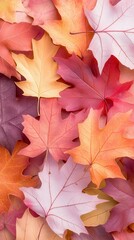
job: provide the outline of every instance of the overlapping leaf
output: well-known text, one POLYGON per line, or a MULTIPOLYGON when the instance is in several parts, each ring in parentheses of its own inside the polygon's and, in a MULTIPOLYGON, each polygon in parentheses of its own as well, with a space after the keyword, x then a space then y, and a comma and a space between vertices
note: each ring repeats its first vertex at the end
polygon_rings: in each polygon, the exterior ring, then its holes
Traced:
POLYGON ((28 23, 24 23, 12 24, 6 22, 2 20, 0 20, 0 67, 0 72, 9 77, 14 76, 20 77, 17 74, 15 68, 15 64, 13 59, 11 55, 11 51, 21 51, 25 52, 33 50, 32 49, 32 43, 31 45, 32 38, 36 38, 42 31, 37 26, 35 27, 28 23))
POLYGON ((91 35, 87 34, 72 34, 75 33, 80 32, 82 31, 87 32, 90 28, 85 17, 83 7, 83 2, 80 0, 67 0, 69 1, 63 0, 53 0, 54 3, 61 17, 61 20, 53 20, 44 25, 44 29, 48 32, 52 39, 55 44, 59 44, 66 47, 69 53, 73 53, 73 52, 80 56, 84 54, 87 49, 88 44, 92 37, 92 33, 91 35))
POLYGON ((93 39, 88 48, 93 51, 94 56, 97 58, 100 72, 101 72, 103 68, 105 63, 109 58, 112 55, 116 56, 122 64, 132 69, 134 68, 134 56, 133 52, 134 36, 134 22, 132 21, 133 17, 134 7, 134 0, 123 0, 114 6, 112 6, 108 0, 104 1, 105 0, 99 0, 96 5, 92 12, 85 8, 85 13, 89 22, 93 29, 94 35, 93 39))
POLYGON ((33 0, 22 0, 22 2, 25 8, 26 13, 33 18, 34 21, 33 22, 34 25, 42 25, 46 23, 47 23, 48 20, 54 20, 58 18, 58 14, 56 9, 54 5, 52 0, 37 0, 39 1, 33 0))
POLYGON ((71 150, 67 151, 72 157, 75 162, 85 165, 89 165, 90 172, 92 181, 99 187, 102 180, 108 178, 124 178, 124 177, 116 161, 117 158, 128 156, 134 158, 134 139, 128 139, 125 135, 125 128, 132 124, 130 120, 131 112, 123 113, 119 113, 112 117, 110 121, 102 128, 99 128, 99 122, 100 114, 96 111, 91 109, 88 117, 83 123, 79 124, 79 128, 80 146, 77 147, 71 150))
POLYGON ((109 232, 116 231, 120 232, 127 228, 128 226, 134 222, 134 189, 133 187, 134 183, 133 170, 133 164, 132 162, 128 162, 126 168, 127 166, 127 176, 128 180, 118 179, 107 180, 107 184, 105 188, 104 187, 104 192, 105 192, 114 198, 118 203, 112 210, 111 213, 110 217, 108 221, 105 225, 105 229, 109 232), (123 222, 122 220, 123 218, 123 222))
POLYGON ((92 186, 90 186, 91 184, 89 186, 89 187, 85 189, 85 191, 84 192, 88 193, 86 194, 98 195, 98 197, 102 199, 106 199, 108 201, 97 205, 96 209, 94 211, 87 213, 81 217, 83 221, 85 226, 89 227, 90 226, 97 226, 105 224, 109 218, 111 209, 116 205, 116 201, 115 201, 107 195, 106 195, 101 191, 98 189, 96 189, 92 186))
POLYGON ((96 205, 104 201, 105 200, 98 199, 97 196, 88 195, 84 193, 82 193, 82 189, 87 185, 89 181, 89 177, 83 166, 76 164, 70 159, 59 169, 58 164, 52 158, 48 156, 48 158, 44 165, 43 171, 39 175, 40 179, 42 183, 41 187, 39 189, 29 188, 21 188, 25 196, 25 200, 24 201, 27 206, 33 210, 42 217, 45 217, 47 222, 53 231, 59 235, 63 236, 65 230, 68 229, 77 233, 87 233, 79 216, 89 211, 95 210, 96 205))
POLYGON ((55 46, 51 41, 50 37, 46 34, 44 34, 44 35, 39 41, 33 40, 33 49, 34 59, 31 59, 22 54, 17 55, 15 54, 12 55, 17 65, 17 71, 21 74, 26 78, 26 81, 22 81, 15 84, 23 90, 25 96, 31 96, 36 97, 40 100, 40 97, 46 97, 48 98, 53 97, 57 97, 59 96, 59 92, 67 87, 64 83, 56 81, 60 78, 56 71, 57 69, 57 65, 54 61, 53 58, 55 55, 59 47, 55 46))
POLYGON ((88 107, 98 108, 103 107, 103 111, 107 113, 110 108, 116 100, 121 105, 119 100, 123 101, 124 96, 126 92, 132 85, 132 81, 122 84, 119 83, 119 77, 120 73, 119 68, 119 63, 117 59, 113 57, 109 59, 104 68, 102 74, 97 77, 94 76, 89 65, 80 60, 77 56, 74 55, 67 59, 57 57, 55 58, 57 62, 59 67, 58 72, 63 79, 69 84, 71 84, 73 87, 67 89, 60 93, 61 97, 60 102, 64 108, 68 111, 74 111, 83 108, 90 108, 88 107))
POLYGON ((16 16, 17 14, 15 13, 19 12, 24 11, 24 8, 22 4, 21 0, 3 0, 5 1, 0 1, 0 18, 1 18, 6 21, 11 23, 16 21, 16 16))
POLYGON ((21 140, 24 139, 24 135, 22 133, 22 120, 23 122, 22 114, 31 114, 31 115, 36 117, 37 115, 37 103, 36 99, 21 96, 21 95, 16 96, 16 89, 15 84, 13 81, 2 75, 0 75, 0 123, 1 121, 0 128, 0 144, 5 147, 11 151, 12 151, 17 140, 21 140))
POLYGON ((19 188, 23 186, 27 186, 28 187, 32 186, 36 186, 38 182, 36 177, 32 179, 32 176, 27 176, 23 175, 23 170, 27 167, 28 163, 28 158, 24 156, 19 156, 17 155, 20 150, 26 146, 26 144, 22 142, 18 142, 15 147, 13 152, 11 156, 10 154, 6 148, 2 147, 0 147, 0 213, 7 212, 10 206, 10 195, 13 195, 22 199, 23 199, 23 195, 19 188))
POLYGON ((0 117, 0 240, 61 240, 133 240, 134 236, 133 186, 134 182, 134 101, 134 23, 133 19, 134 5, 134 0, 4 0, 0 0, 0 117), (28 143, 21 142, 15 143, 20 139, 28 143), (69 157, 69 153, 73 158, 69 157))
POLYGON ((11 204, 9 209, 8 212, 0 214, 0 232, 6 228, 10 233, 12 233, 13 236, 16 236, 16 219, 22 217, 23 214, 26 208, 26 207, 21 199, 18 198, 14 196, 10 196, 11 204))
POLYGON ((61 238, 54 233, 49 227, 44 219, 40 217, 36 217, 32 216, 28 209, 27 209, 24 214, 22 218, 17 220, 17 235, 16 240, 29 240, 27 239, 36 240, 53 240, 51 239, 58 240, 66 240, 62 238, 61 238))
POLYGON ((34 157, 35 157, 46 151, 46 150, 50 152, 54 159, 58 161, 59 160, 67 159, 68 155, 69 154, 64 154, 64 152, 73 147, 77 145, 78 145, 78 143, 74 141, 77 137, 78 139, 78 134, 77 123, 83 121, 87 114, 87 112, 86 111, 82 111, 77 114, 76 115, 71 113, 68 117, 63 119, 61 115, 61 108, 59 104, 58 103, 57 99, 41 99, 40 110, 40 120, 35 119, 29 115, 24 116, 24 120, 23 124, 24 128, 23 133, 29 138, 30 142, 30 144, 24 149, 19 153, 23 154, 27 156, 34 157))

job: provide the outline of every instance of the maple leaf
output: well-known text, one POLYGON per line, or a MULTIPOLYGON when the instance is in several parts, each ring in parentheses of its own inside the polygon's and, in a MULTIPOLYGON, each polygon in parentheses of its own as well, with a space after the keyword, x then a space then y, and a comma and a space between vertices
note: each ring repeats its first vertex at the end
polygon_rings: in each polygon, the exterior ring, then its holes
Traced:
POLYGON ((99 227, 96 227, 92 228, 94 227, 87 228, 88 232, 88 235, 84 234, 80 234, 80 235, 73 234, 71 240, 113 240, 112 236, 108 233, 105 230, 102 226, 97 226, 99 227))
POLYGON ((67 151, 72 157, 75 162, 85 165, 89 165, 89 169, 91 176, 92 181, 99 187, 102 180, 108 178, 124 178, 124 177, 116 161, 117 158, 128 156, 134 158, 134 139, 128 139, 125 136, 125 129, 132 126, 132 122, 130 120, 131 112, 123 113, 118 113, 112 117, 109 121, 104 127, 100 129, 99 126, 100 112, 96 110, 91 109, 89 115, 86 120, 82 123, 78 124, 80 142, 80 146, 73 149, 67 151))
POLYGON ((131 224, 134 223, 134 187, 133 189, 134 183, 133 169, 134 170, 133 160, 129 160, 128 162, 124 163, 124 167, 128 168, 127 169, 127 180, 119 179, 110 179, 106 180, 106 187, 102 190, 106 193, 114 198, 118 203, 111 211, 110 218, 109 218, 107 223, 104 225, 106 230, 106 231, 110 232, 115 231, 121 232, 122 231, 131 224))
POLYGON ((33 188, 21 188, 25 196, 24 202, 27 206, 38 214, 42 217, 45 217, 48 224, 53 231, 59 236, 63 236, 65 230, 67 229, 77 233, 87 233, 87 232, 80 218, 80 215, 93 210, 96 205, 104 201, 104 200, 96 198, 97 196, 88 195, 82 192, 83 189, 90 181, 88 173, 82 165, 76 164, 70 159, 64 164, 59 169, 59 165, 52 159, 49 154, 46 162, 45 162, 43 170, 39 175, 42 184, 41 187, 37 189, 33 188))
POLYGON ((23 23, 13 24, 0 20, 0 67, 0 72, 9 77, 14 76, 18 77, 19 79, 19 75, 16 73, 15 64, 15 63, 11 55, 11 51, 31 51, 32 49, 31 42, 32 38, 35 38, 42 32, 39 27, 35 26, 30 25, 32 24, 27 23, 23 23))
POLYGON ((96 108, 102 108, 107 115, 109 108, 113 105, 115 100, 117 101, 120 99, 124 100, 124 96, 126 92, 132 85, 133 81, 122 84, 119 83, 119 78, 120 74, 119 67, 119 63, 117 59, 113 57, 110 58, 105 65, 102 74, 96 77, 93 74, 89 65, 80 60, 77 56, 74 55, 67 59, 59 57, 55 57, 55 59, 58 64, 58 72, 61 77, 69 84, 74 86, 65 90, 60 93, 61 98, 59 100, 60 104, 68 111, 73 111, 78 110, 82 108, 87 108, 91 107, 96 108))
POLYGON ((24 13, 24 9, 25 10, 22 4, 21 0, 6 0, 2 1, 2 0, 0 2, 0 18, 4 19, 3 20, 11 23, 16 22, 16 18, 19 11, 19 17, 20 15, 20 11, 23 16, 23 21, 25 18, 25 20, 27 19, 24 13))
POLYGON ((36 186, 37 184, 37 180, 36 178, 32 178, 32 176, 26 176, 22 174, 22 173, 27 166, 29 162, 27 157, 18 155, 19 151, 26 146, 26 144, 22 142, 18 142, 15 147, 13 152, 11 156, 7 149, 1 146, 0 149, 0 213, 7 212, 10 206, 10 195, 13 195, 22 199, 23 199, 23 195, 19 188, 23 186, 29 187, 32 186, 36 186))
POLYGON ((81 215, 82 222, 83 220, 84 225, 89 227, 94 226, 102 225, 106 223, 110 215, 110 210, 116 205, 116 201, 115 201, 110 197, 98 189, 94 188, 90 183, 89 186, 83 191, 88 194, 98 195, 98 197, 102 199, 106 199, 108 201, 97 205, 96 209, 91 212, 86 214, 82 216, 81 215))
POLYGON ((66 240, 62 238, 61 238, 54 233, 50 228, 44 218, 38 217, 33 217, 30 212, 29 209, 27 209, 24 214, 22 218, 17 220, 16 231, 16 240, 29 240, 27 239, 36 240, 66 240))
POLYGON ((134 0, 123 0, 114 6, 111 5, 109 1, 99 0, 96 5, 92 12, 85 8, 85 13, 89 22, 93 29, 94 35, 92 40, 89 46, 89 49, 92 50, 94 55, 97 59, 100 72, 101 72, 105 63, 111 55, 113 55, 118 58, 121 63, 126 66, 132 69, 134 68, 134 55, 133 51, 134 35, 134 22, 132 21, 134 9, 134 0))
POLYGON ((22 130, 23 126, 21 125, 23 118, 22 119, 22 114, 30 114, 33 116, 37 116, 37 103, 36 99, 31 98, 22 96, 21 95, 16 96, 16 87, 13 81, 2 75, 0 75, 0 110, 1 108, 0 115, 0 144, 5 147, 9 149, 8 150, 12 151, 17 140, 19 140, 24 139, 24 135, 22 134, 22 130))
POLYGON ((37 25, 41 25, 45 24, 48 20, 53 20, 58 18, 58 14, 56 9, 54 5, 52 0, 37 0, 39 1, 33 0, 22 0, 22 2, 25 8, 26 13, 34 19, 33 23, 31 24, 37 25))
POLYGON ((27 57, 23 54, 15 55, 17 54, 12 54, 13 57, 17 65, 17 71, 21 74, 26 78, 26 81, 17 82, 16 85, 23 90, 25 96, 33 96, 38 98, 42 97, 46 97, 48 98, 53 97, 57 97, 59 96, 59 92, 67 87, 68 86, 61 82, 57 82, 57 81, 60 77, 57 73, 57 63, 54 62, 53 57, 56 53, 59 47, 55 46, 51 41, 50 37, 46 34, 44 34, 44 35, 39 41, 33 40, 32 45, 33 43, 33 47, 34 59, 31 59, 27 57))
POLYGON ((59 44, 66 47, 69 53, 73 53, 73 52, 80 56, 82 56, 87 49, 87 48, 92 37, 92 34, 74 34, 72 33, 84 31, 85 32, 89 30, 90 28, 88 25, 88 23, 84 14, 83 6, 83 2, 80 0, 67 0, 69 1, 63 0, 55 0, 53 1, 61 17, 61 20, 52 20, 46 23, 43 28, 47 31, 53 40, 54 44, 59 44))
POLYGON ((77 142, 72 141, 77 138, 78 138, 78 136, 77 123, 81 122, 86 117, 87 113, 86 111, 82 111, 77 114, 76 115, 71 113, 67 118, 62 119, 61 112, 61 106, 58 104, 57 99, 41 99, 40 108, 40 119, 39 121, 29 115, 24 116, 24 120, 23 124, 24 128, 23 133, 27 136, 31 143, 25 148, 20 152, 20 153, 30 157, 35 157, 39 155, 45 151, 48 150, 54 158, 57 161, 61 159, 67 159, 68 155, 69 154, 64 154, 64 152, 72 147, 77 145, 77 142))

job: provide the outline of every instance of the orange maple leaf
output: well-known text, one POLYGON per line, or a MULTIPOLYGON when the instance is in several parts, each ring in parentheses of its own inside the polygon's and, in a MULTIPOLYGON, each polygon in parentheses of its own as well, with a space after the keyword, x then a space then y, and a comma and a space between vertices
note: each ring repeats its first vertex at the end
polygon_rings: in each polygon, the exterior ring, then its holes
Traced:
POLYGON ((118 113, 112 117, 108 123, 102 128, 99 128, 100 111, 91 109, 89 115, 86 120, 82 123, 78 124, 79 134, 81 144, 77 147, 66 152, 71 155, 75 162, 85 165, 89 165, 90 172, 92 181, 99 187, 102 180, 108 178, 124 178, 124 177, 117 163, 117 158, 124 157, 129 157, 134 158, 134 139, 128 139, 125 135, 125 128, 132 126, 132 122, 130 120, 131 111, 124 113, 118 113))
POLYGON ((91 32, 89 35, 89 30, 91 30, 90 26, 87 23, 87 21, 84 14, 83 5, 83 1, 79 0, 67 0, 69 1, 63 0, 54 0, 54 3, 61 17, 61 20, 51 20, 47 22, 44 26, 42 24, 41 27, 43 28, 47 31, 53 40, 54 44, 59 44, 66 47, 69 53, 73 53, 73 52, 81 57, 87 49, 88 46, 93 34, 91 32), (82 34, 78 32, 80 32, 85 32, 82 34), (74 33, 79 33, 77 34, 72 34, 74 33))
POLYGON ((9 208, 11 203, 10 199, 10 195, 13 195, 22 199, 23 199, 23 193, 18 189, 21 187, 27 186, 26 187, 36 186, 38 182, 37 178, 32 178, 32 176, 26 175, 28 176, 23 175, 23 173, 24 169, 28 166, 29 162, 29 158, 21 155, 17 155, 20 150, 28 145, 22 142, 20 140, 16 145, 12 154, 11 156, 9 152, 5 147, 0 146, 0 213, 8 211, 9 208))

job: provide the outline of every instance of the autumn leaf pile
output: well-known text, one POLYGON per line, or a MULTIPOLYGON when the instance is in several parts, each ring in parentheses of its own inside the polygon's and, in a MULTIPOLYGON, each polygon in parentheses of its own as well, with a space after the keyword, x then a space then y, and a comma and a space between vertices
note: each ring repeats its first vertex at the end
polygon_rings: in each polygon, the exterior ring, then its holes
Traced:
POLYGON ((0 240, 134 240, 134 235, 134 0, 0 0, 0 240))

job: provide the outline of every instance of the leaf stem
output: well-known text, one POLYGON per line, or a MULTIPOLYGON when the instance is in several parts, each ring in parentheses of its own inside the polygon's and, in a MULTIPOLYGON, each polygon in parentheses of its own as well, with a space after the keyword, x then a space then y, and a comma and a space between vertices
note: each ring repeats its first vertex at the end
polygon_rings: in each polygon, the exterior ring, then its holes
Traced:
POLYGON ((37 113, 39 117, 40 115, 40 97, 38 97, 37 108, 37 113))
POLYGON ((76 32, 74 33, 70 32, 71 35, 84 34, 90 33, 94 33, 94 30, 89 30, 91 31, 83 32, 76 32))

